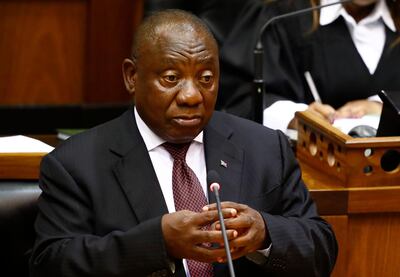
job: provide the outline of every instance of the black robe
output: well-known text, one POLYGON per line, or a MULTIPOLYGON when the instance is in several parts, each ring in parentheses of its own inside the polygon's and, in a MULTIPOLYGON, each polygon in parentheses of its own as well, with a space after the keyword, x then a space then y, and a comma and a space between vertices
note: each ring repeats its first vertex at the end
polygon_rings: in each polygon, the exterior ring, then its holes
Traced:
MULTIPOLYGON (((288 99, 296 102, 311 103, 313 99, 304 77, 305 70, 310 72, 323 102, 337 108, 352 100, 363 99, 375 94, 382 89, 400 91, 400 43, 391 48, 392 43, 399 37, 399 32, 395 33, 386 27, 386 41, 383 53, 375 73, 371 75, 358 52, 352 40, 344 20, 341 16, 331 24, 319 27, 316 31, 311 32, 312 14, 299 16, 277 21, 267 29, 263 36, 264 52, 264 76, 266 92, 266 106, 280 99, 288 99)), ((217 109, 224 110, 249 119, 252 113, 251 99, 254 64, 252 53, 260 27, 272 16, 299 9, 309 7, 309 0, 281 0, 268 5, 257 0, 253 1, 249 0, 246 7, 238 17, 235 26, 220 49, 221 65, 221 78, 217 109)))

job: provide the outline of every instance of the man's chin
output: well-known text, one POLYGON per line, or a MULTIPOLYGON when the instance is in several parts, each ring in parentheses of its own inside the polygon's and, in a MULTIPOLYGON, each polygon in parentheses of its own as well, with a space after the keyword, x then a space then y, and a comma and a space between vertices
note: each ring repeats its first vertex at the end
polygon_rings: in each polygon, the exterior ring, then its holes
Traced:
POLYGON ((176 143, 178 144, 191 142, 194 138, 196 138, 200 131, 197 132, 183 133, 181 133, 177 134, 177 133, 169 135, 168 137, 164 138, 166 140, 171 143, 176 143))

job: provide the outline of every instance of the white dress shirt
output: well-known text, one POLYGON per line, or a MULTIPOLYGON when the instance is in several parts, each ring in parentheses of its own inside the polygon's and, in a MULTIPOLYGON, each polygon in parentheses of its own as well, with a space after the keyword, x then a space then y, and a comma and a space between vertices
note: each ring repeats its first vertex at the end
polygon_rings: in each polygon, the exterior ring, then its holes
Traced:
MULTIPOLYGON (((141 118, 136 109, 134 107, 135 118, 137 126, 146 146, 164 197, 169 213, 176 212, 173 195, 172 182, 173 159, 169 152, 161 145, 166 142, 166 141, 155 134, 145 123, 141 118)), ((193 170, 200 182, 208 203, 207 176, 204 150, 203 139, 203 130, 192 142, 188 150, 186 157, 186 162, 191 169, 193 170)), ((272 244, 267 248, 247 255, 248 259, 256 263, 264 263, 269 255, 272 245, 272 244)), ((191 277, 187 265, 186 259, 183 259, 183 264, 187 277, 191 277)))
MULTIPOLYGON (((154 133, 143 121, 135 108, 134 110, 136 122, 140 133, 143 139, 147 149, 163 194, 169 213, 175 212, 176 211, 174 202, 172 184, 173 158, 169 153, 162 145, 165 141, 154 133)), ((201 132, 193 141, 190 146, 186 155, 186 162, 188 165, 194 172, 199 180, 208 203, 206 175, 206 167, 203 143, 203 132, 201 132)), ((189 273, 186 260, 184 258, 183 263, 187 277, 191 277, 189 273)))
MULTIPOLYGON (((159 182, 169 213, 175 212, 176 211, 174 202, 172 184, 173 159, 169 152, 161 144, 167 142, 158 136, 146 125, 137 112, 136 108, 134 109, 137 126, 146 146, 159 182)), ((188 165, 194 172, 199 180, 206 198, 208 199, 206 180, 206 168, 203 144, 203 131, 192 142, 188 150, 186 157, 186 162, 188 165)))
MULTIPOLYGON (((379 0, 373 11, 366 17, 357 23, 351 15, 349 15, 342 5, 334 5, 322 9, 320 15, 320 25, 323 26, 331 24, 340 16, 344 18, 356 48, 368 69, 371 75, 375 72, 383 51, 386 39, 385 30, 385 25, 393 31, 397 31, 387 6, 385 0, 379 0)), ((297 111, 304 111, 308 106, 304 104, 286 100, 276 102, 264 110, 263 122, 265 126, 285 132, 289 123, 297 111)), ((380 101, 380 98, 376 95, 367 98, 371 101, 380 101)), ((321 0, 321 5, 334 2, 337 0, 321 0)))

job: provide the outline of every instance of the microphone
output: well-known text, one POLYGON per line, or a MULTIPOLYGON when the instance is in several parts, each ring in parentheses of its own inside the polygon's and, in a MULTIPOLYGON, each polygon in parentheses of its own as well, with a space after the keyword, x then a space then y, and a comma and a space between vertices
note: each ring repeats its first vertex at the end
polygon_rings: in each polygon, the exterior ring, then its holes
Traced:
POLYGON ((285 18, 292 17, 308 13, 315 10, 319 10, 326 7, 345 3, 353 1, 351 0, 340 0, 338 1, 323 5, 319 5, 279 15, 271 18, 261 27, 258 35, 258 39, 255 47, 253 51, 254 61, 254 81, 255 89, 253 92, 254 121, 258 123, 263 124, 264 98, 265 88, 264 88, 263 65, 263 56, 264 52, 262 43, 261 38, 265 30, 273 23, 277 21, 285 18))
POLYGON ((214 193, 216 200, 218 215, 221 227, 224 243, 229 271, 231 277, 235 277, 235 273, 234 271, 232 259, 230 251, 229 242, 227 236, 224 220, 222 213, 221 203, 219 198, 220 182, 220 177, 218 173, 214 170, 212 170, 208 172, 207 177, 207 181, 209 185, 210 183, 210 190, 214 193))

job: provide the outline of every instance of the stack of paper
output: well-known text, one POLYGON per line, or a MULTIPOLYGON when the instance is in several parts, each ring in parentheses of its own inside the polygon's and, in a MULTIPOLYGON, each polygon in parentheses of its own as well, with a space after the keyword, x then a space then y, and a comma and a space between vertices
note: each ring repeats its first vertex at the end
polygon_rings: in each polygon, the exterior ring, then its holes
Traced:
POLYGON ((348 118, 336 119, 333 124, 333 126, 337 128, 343 132, 344 133, 348 134, 351 129, 357 126, 364 125, 370 126, 376 129, 378 128, 380 117, 379 115, 366 115, 360 118, 348 118))
POLYGON ((26 153, 43 152, 48 153, 55 148, 39 140, 25 136, 18 135, 15 136, 0 137, 0 153, 26 153))

